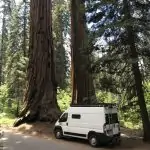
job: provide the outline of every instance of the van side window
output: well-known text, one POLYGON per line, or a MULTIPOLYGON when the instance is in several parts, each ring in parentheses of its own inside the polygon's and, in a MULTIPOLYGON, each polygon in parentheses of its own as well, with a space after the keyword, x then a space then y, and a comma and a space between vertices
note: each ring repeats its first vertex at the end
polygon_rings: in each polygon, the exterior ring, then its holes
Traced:
POLYGON ((81 115, 79 114, 72 114, 72 118, 75 119, 80 119, 81 117, 81 115))
POLYGON ((68 118, 68 113, 64 113, 63 115, 59 120, 59 122, 66 122, 68 118))

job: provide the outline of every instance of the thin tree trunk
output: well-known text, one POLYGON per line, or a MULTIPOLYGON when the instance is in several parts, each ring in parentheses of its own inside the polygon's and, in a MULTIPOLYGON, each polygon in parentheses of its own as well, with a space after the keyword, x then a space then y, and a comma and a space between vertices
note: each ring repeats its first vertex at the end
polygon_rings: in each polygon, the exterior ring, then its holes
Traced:
POLYGON ((26 53, 27 45, 27 41, 26 43, 27 35, 27 2, 28 1, 24 0, 24 17, 23 15, 24 19, 23 30, 24 37, 23 35, 23 48, 24 58, 27 54, 26 55, 27 51, 26 53))
MULTIPOLYGON (((138 99, 138 101, 140 108, 141 115, 143 124, 144 136, 144 140, 146 141, 150 141, 150 131, 149 133, 150 123, 149 118, 146 106, 144 94, 142 82, 142 78, 141 73, 140 71, 138 62, 139 62, 138 54, 135 44, 135 38, 133 28, 132 26, 127 26, 128 39, 129 47, 130 45, 130 50, 131 58, 133 62, 132 63, 132 69, 135 81, 136 90, 138 99)), ((127 18, 125 19, 129 19, 131 18, 129 5, 127 0, 124 0, 124 5, 126 16, 127 18)))
POLYGON ((133 31, 132 27, 128 27, 128 36, 130 47, 131 57, 133 61, 132 65, 132 69, 135 81, 136 89, 138 100, 138 101, 140 108, 141 115, 143 124, 144 136, 144 140, 146 141, 150 141, 150 131, 149 133, 150 123, 149 118, 146 106, 144 94, 142 82, 142 77, 140 71, 138 62, 139 62, 138 58, 138 54, 136 50, 134 38, 133 31))
POLYGON ((91 74, 90 74, 88 69, 89 61, 89 54, 86 52, 88 44, 86 34, 85 15, 85 1, 77 0, 72 0, 71 3, 71 28, 72 48, 72 89, 73 87, 72 94, 72 104, 76 103, 79 104, 84 104, 88 103, 89 104, 93 102, 95 102, 96 98, 95 93, 93 82, 91 74))
POLYGON ((56 97, 57 86, 55 80, 55 72, 53 48, 52 35, 52 27, 51 4, 51 0, 31 0, 31 5, 30 3, 31 11, 30 9, 31 14, 30 37, 29 60, 28 77, 28 81, 26 94, 24 99, 25 105, 25 106, 20 115, 21 118, 15 122, 14 126, 17 126, 25 122, 40 121, 48 121, 52 122, 56 120, 60 114, 60 110, 57 104, 56 97))
POLYGON ((4 79, 3 78, 3 64, 4 60, 3 62, 4 58, 4 46, 5 42, 4 44, 5 37, 6 27, 6 18, 5 20, 6 14, 6 6, 4 5, 3 13, 2 26, 2 33, 1 42, 0 57, 0 86, 2 84, 4 79))

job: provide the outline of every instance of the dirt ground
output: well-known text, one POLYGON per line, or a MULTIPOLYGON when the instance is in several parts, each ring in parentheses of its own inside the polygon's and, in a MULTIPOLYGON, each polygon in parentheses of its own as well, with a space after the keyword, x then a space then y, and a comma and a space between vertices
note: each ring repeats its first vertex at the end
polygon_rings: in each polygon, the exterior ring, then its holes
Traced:
MULTIPOLYGON (((1 129, 9 131, 14 133, 18 133, 28 135, 35 136, 41 138, 50 139, 54 139, 53 132, 53 125, 48 123, 35 123, 33 124, 24 124, 16 128, 5 126, 1 126, 1 129)), ((126 128, 121 128, 122 138, 122 143, 119 149, 125 149, 142 150, 150 150, 150 144, 143 143, 142 138, 139 136, 142 136, 142 132, 141 131, 125 129, 126 128)))

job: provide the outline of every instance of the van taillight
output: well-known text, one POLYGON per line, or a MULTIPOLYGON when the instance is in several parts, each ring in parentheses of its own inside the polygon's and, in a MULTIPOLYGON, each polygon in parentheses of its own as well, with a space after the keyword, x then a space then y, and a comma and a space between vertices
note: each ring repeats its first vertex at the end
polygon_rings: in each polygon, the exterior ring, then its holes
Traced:
POLYGON ((120 133, 120 125, 118 123, 118 127, 120 133))
POLYGON ((103 130, 106 135, 107 129, 106 128, 106 124, 103 125, 103 130))

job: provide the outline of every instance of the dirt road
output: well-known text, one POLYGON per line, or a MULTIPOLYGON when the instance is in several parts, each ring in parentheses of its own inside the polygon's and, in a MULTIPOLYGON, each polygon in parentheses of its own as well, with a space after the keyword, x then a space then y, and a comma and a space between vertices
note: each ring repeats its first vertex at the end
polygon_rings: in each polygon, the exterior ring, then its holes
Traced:
MULTIPOLYGON (((4 138, 2 139, 3 143, 3 147, 0 148, 0 150, 39 150, 95 150, 95 149, 89 146, 88 142, 87 142, 83 140, 67 139, 61 140, 49 139, 49 140, 41 138, 29 136, 26 135, 13 133, 9 132, 5 132, 4 138)), ((150 150, 150 145, 146 144, 144 144, 139 140, 135 140, 127 139, 128 138, 124 139, 123 140, 122 146, 113 148, 113 149, 118 150, 150 150)), ((101 150, 108 150, 111 148, 103 147, 98 147, 96 149, 101 150)))

